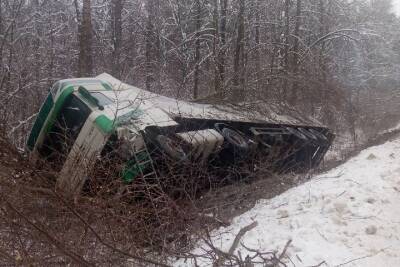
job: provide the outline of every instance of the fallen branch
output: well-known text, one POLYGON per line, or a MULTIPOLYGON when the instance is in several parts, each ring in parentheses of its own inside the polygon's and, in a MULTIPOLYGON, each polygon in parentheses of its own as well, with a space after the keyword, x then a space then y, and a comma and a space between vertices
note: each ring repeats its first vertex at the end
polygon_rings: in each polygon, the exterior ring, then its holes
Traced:
POLYGON ((278 258, 279 262, 281 262, 281 261, 286 254, 287 250, 290 245, 292 241, 293 240, 288 240, 282 252, 281 253, 278 258))
POLYGON ((239 244, 241 239, 246 233, 254 228, 258 225, 258 224, 257 220, 249 225, 244 227, 239 231, 234 240, 230 248, 227 253, 220 250, 214 247, 212 247, 213 250, 217 252, 218 253, 220 257, 214 262, 214 266, 220 266, 226 259, 233 258, 238 258, 234 256, 234 252, 239 244))
POLYGON ((320 263, 316 265, 308 266, 309 267, 319 267, 323 265, 321 264, 326 264, 326 261, 324 261, 320 262, 320 263))
POLYGON ((236 236, 228 252, 229 254, 233 254, 239 244, 240 240, 246 233, 254 228, 258 225, 258 222, 256 221, 241 229, 237 235, 236 236))

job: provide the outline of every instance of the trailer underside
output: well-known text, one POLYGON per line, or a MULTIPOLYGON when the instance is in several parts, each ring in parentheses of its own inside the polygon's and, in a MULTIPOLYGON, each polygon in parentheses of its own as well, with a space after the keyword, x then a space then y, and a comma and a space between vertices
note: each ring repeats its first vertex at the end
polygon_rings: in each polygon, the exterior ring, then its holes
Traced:
POLYGON ((129 159, 117 155, 122 154, 117 151, 122 149, 117 144, 117 137, 107 145, 102 153, 102 157, 112 161, 112 166, 120 165, 119 172, 114 176, 122 176, 126 183, 130 183, 139 178, 151 179, 162 175, 171 168, 185 172, 188 166, 212 170, 218 169, 219 173, 234 168, 238 170, 244 166, 254 169, 267 168, 274 172, 282 173, 293 172, 305 172, 318 166, 331 144, 334 136, 327 128, 318 127, 269 124, 265 123, 237 122, 225 120, 211 120, 187 118, 173 118, 178 122, 178 126, 168 127, 149 126, 141 133, 146 143, 146 148, 131 155, 129 159), (202 133, 200 140, 197 136, 202 133), (187 137, 192 135, 192 139, 187 137))

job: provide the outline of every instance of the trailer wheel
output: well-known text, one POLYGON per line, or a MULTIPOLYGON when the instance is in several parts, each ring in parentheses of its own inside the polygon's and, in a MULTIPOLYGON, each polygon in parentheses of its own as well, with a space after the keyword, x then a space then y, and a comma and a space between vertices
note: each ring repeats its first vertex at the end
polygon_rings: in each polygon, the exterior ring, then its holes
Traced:
POLYGON ((228 126, 224 123, 216 123, 215 122, 214 127, 218 132, 222 134, 222 130, 226 127, 228 126))
POLYGON ((313 129, 309 129, 309 133, 310 132, 320 139, 326 142, 328 142, 329 141, 327 137, 322 133, 318 131, 313 129))
POLYGON ((159 135, 155 138, 161 150, 170 157, 175 160, 180 161, 184 161, 188 159, 188 157, 186 153, 179 142, 177 138, 171 138, 164 135, 159 135))
POLYGON ((230 128, 223 128, 222 130, 222 134, 225 139, 227 140, 230 145, 232 145, 235 150, 238 151, 247 153, 249 150, 249 146, 247 140, 241 134, 234 130, 230 128))
POLYGON ((298 130, 299 131, 306 136, 312 140, 317 141, 319 140, 315 135, 306 129, 304 128, 299 127, 298 130))
POLYGON ((307 141, 309 140, 306 135, 303 134, 303 133, 296 129, 291 127, 286 127, 286 130, 291 134, 301 140, 307 141))

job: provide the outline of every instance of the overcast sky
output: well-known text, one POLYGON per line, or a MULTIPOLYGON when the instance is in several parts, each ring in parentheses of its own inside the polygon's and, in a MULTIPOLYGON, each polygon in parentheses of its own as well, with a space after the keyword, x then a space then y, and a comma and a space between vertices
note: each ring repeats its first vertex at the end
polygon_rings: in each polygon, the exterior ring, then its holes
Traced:
POLYGON ((399 17, 400 15, 400 0, 393 0, 393 1, 395 12, 399 17))

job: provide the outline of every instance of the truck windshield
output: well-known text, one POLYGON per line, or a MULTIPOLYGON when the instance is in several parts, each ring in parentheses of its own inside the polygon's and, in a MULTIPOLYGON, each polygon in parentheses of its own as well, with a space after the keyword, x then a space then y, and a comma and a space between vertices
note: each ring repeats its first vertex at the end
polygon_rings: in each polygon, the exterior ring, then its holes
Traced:
POLYGON ((56 117, 53 125, 45 138, 43 145, 39 151, 56 169, 59 167, 61 168, 65 160, 80 132, 91 112, 90 108, 76 96, 72 94, 64 103, 56 117))
POLYGON ((99 101, 99 105, 101 106, 105 106, 113 103, 113 101, 109 98, 103 94, 99 92, 91 92, 89 93, 99 101))

